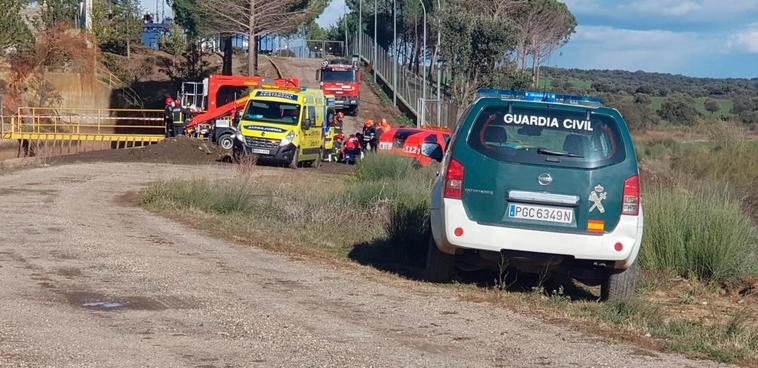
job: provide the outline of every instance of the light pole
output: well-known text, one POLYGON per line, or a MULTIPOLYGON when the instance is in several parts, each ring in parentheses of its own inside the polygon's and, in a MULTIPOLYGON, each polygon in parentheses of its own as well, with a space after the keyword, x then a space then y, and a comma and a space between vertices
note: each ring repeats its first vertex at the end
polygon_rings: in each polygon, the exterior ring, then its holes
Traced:
POLYGON ((437 71, 437 125, 441 126, 441 110, 442 104, 441 89, 441 85, 442 67, 444 63, 444 60, 438 57, 436 65, 437 71))
MULTIPOLYGON (((437 108, 437 124, 441 126, 441 108, 442 104, 441 87, 441 69, 443 65, 444 61, 440 58, 441 36, 441 14, 438 13, 438 29, 436 50, 437 56, 437 82, 436 84, 438 105, 437 108)), ((438 7, 436 12, 441 12, 442 10, 441 0, 437 0, 438 7)))
POLYGON ((377 56, 377 4, 378 0, 374 0, 374 31, 373 40, 374 44, 373 49, 373 65, 374 73, 373 78, 375 84, 377 80, 377 69, 378 65, 377 56))
POLYGON ((425 118, 425 105, 427 97, 426 90, 427 90, 426 59, 425 61, 427 46, 427 15, 425 6, 423 0, 419 0, 422 7, 423 15, 423 46, 421 60, 423 65, 422 88, 422 94, 421 115, 420 119, 417 119, 417 126, 421 124, 425 118))
POLYGON ((362 0, 359 0, 359 21, 357 29, 358 43, 358 50, 357 54, 359 55, 359 59, 362 52, 362 4, 362 0))
POLYGON ((343 5, 344 30, 345 42, 343 49, 343 57, 347 57, 348 53, 348 33, 347 12, 347 8, 346 1, 343 5))
POLYGON ((393 71, 393 102, 394 106, 397 106, 397 60, 396 56, 397 49, 396 36, 397 32, 396 11, 396 0, 393 0, 393 39, 392 43, 393 47, 392 57, 393 71))

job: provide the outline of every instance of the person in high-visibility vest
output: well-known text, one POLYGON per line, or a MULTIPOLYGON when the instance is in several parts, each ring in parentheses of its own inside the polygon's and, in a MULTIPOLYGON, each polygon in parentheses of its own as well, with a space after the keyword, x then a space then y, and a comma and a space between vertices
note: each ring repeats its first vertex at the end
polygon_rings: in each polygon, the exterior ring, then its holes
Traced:
POLYGON ((173 120, 173 115, 174 101, 171 97, 167 97, 165 100, 164 114, 165 134, 166 138, 174 137, 175 135, 173 120))
POLYGON ((177 98, 174 102, 174 105, 172 111, 172 115, 174 134, 176 136, 184 135, 184 122, 185 110, 180 99, 177 98))

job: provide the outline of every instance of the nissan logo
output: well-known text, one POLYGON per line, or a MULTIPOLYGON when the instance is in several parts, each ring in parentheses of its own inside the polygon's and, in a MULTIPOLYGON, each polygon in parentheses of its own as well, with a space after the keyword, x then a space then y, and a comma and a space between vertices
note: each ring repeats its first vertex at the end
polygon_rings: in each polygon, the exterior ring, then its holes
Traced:
POLYGON ((540 185, 546 186, 552 183, 553 179, 552 176, 548 173, 543 173, 538 176, 538 181, 540 185))

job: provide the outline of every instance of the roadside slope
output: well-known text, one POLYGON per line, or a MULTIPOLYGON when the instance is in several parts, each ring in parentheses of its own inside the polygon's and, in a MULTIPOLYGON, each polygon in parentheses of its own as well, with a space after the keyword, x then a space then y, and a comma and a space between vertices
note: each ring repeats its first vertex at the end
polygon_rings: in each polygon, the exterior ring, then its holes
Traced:
MULTIPOLYGON (((191 166, 101 163, 65 165, 22 171, 0 176, 0 245, 0 315, 5 316, 0 332, 0 366, 98 366, 121 367, 146 366, 366 366, 383 367, 416 366, 464 367, 611 366, 657 367, 707 367, 715 364, 608 343, 599 338, 554 326, 498 308, 462 301, 449 292, 427 293, 368 280, 358 272, 295 260, 250 246, 230 243, 201 234, 185 226, 130 206, 123 195, 152 181, 167 178, 211 177, 230 174, 223 166, 191 166)), ((282 180, 303 180, 309 172, 260 168, 255 174, 281 176, 282 180)), ((203 222, 187 213, 186 222, 203 222)))

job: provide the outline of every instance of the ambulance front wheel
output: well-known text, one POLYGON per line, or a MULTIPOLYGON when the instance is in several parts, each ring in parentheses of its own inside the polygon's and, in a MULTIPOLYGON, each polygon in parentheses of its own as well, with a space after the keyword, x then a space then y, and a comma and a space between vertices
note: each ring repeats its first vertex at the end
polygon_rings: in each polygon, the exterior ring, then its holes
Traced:
POLYGON ((299 149, 297 148, 295 148, 291 161, 290 161, 288 166, 293 169, 297 169, 298 167, 299 161, 298 163, 299 155, 299 149))

